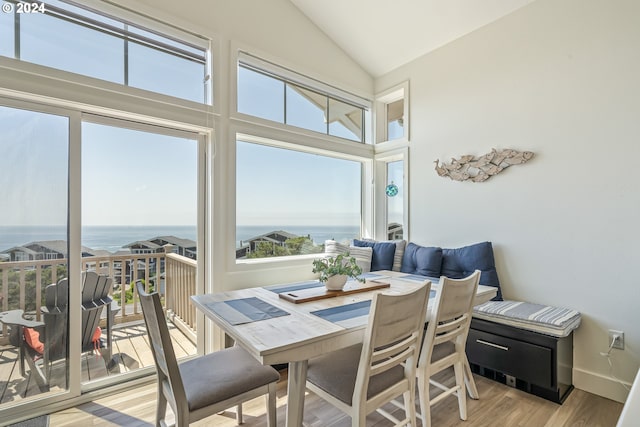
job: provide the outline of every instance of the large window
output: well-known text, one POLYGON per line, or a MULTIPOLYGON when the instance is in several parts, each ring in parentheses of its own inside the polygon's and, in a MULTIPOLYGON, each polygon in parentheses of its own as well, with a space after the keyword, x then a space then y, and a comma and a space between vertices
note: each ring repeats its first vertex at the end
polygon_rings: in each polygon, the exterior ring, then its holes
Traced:
POLYGON ((241 55, 238 71, 237 98, 237 112, 301 128, 361 143, 366 141, 366 119, 368 115, 368 101, 275 65, 248 55, 241 55))
MULTIPOLYGON (((45 287, 68 276, 69 266, 68 190, 69 174, 70 120, 67 116, 0 106, 0 222, 0 312, 14 312, 20 310, 26 320, 43 321, 41 309, 48 301, 45 296, 45 287)), ((1 390, 0 409, 24 398, 39 396, 43 393, 37 385, 38 375, 33 362, 24 363, 29 377, 23 378, 18 368, 20 361, 19 347, 23 338, 22 328, 5 320, 0 325, 0 338, 3 342, 0 375, 1 390)), ((47 394, 55 394, 67 391, 69 370, 67 347, 56 346, 54 341, 48 354, 55 363, 48 372, 43 366, 42 372, 49 373, 48 378, 56 378, 56 383, 50 382, 47 394)), ((40 328, 24 331, 26 357, 37 361, 42 359, 44 337, 47 332, 44 323, 40 328)), ((68 325, 66 315, 54 318, 49 317, 60 331, 65 331, 68 325)))
POLYGON ((361 186, 362 166, 361 162, 260 144, 253 142, 251 137, 240 136, 236 144, 236 259, 257 258, 315 253, 322 251, 325 239, 344 241, 360 236, 361 212, 361 186))
POLYGON ((185 34, 181 38, 159 33, 124 19, 117 19, 108 15, 56 0, 34 3, 21 3, 11 0, 4 0, 2 4, 3 12, 0 17, 0 55, 108 81, 202 103, 208 102, 207 89, 207 41, 185 34), (20 13, 28 4, 30 13, 20 13), (30 5, 43 5, 33 11, 30 5))
POLYGON ((404 160, 398 160, 387 163, 387 183, 385 189, 385 194, 387 198, 387 239, 392 240, 402 239, 405 237, 404 230, 404 199, 405 195, 404 164, 404 160))

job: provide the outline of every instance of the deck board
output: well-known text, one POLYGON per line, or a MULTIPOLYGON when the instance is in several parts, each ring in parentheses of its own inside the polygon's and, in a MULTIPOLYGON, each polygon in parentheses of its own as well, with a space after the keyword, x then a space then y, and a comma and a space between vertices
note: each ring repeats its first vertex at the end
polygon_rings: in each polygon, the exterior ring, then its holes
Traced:
MULTIPOLYGON (((112 362, 106 361, 102 354, 90 352, 83 353, 81 360, 81 379, 83 383, 153 365, 154 361, 149 344, 145 326, 143 321, 139 321, 116 326, 112 334, 112 362)), ((9 345, 1 345, 0 350, 0 404, 31 398, 42 394, 34 379, 30 374, 28 364, 26 368, 25 377, 20 374, 19 352, 16 347, 9 345)), ((170 330, 178 358, 197 353, 195 345, 173 325, 169 324, 170 330)), ((51 392, 58 392, 66 389, 66 363, 61 360, 53 363, 51 372, 50 387, 51 392)))

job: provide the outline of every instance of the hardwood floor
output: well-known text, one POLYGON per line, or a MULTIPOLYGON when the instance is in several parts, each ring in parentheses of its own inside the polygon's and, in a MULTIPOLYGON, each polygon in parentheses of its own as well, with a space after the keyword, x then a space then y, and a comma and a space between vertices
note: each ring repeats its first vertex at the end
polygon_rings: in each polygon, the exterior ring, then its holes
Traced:
MULTIPOLYGON (((459 420, 456 397, 446 399, 432 408, 432 425, 439 427, 510 427, 514 426, 529 427, 560 427, 567 426, 614 427, 621 412, 622 404, 575 389, 562 406, 481 377, 475 376, 481 399, 476 401, 468 399, 468 421, 459 420)), ((127 392, 104 398, 53 414, 50 419, 50 427, 85 426, 154 426, 156 391, 154 383, 127 392)), ((307 427, 351 427, 350 418, 312 394, 306 396, 304 422, 307 427)), ((244 405, 245 427, 266 427, 265 400, 259 397, 244 405)), ((235 413, 231 410, 193 424, 198 427, 210 426, 223 427, 236 426, 235 413)), ((286 394, 286 371, 283 371, 278 390, 278 426, 285 426, 286 394)), ((367 427, 385 427, 392 424, 376 413, 368 416, 367 427)))

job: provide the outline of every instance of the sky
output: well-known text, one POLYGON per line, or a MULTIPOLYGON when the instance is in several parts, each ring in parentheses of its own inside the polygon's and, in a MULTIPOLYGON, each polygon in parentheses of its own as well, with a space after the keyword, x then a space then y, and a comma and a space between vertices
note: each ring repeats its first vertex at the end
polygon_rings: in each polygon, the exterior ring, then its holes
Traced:
MULTIPOLYGON (((82 123, 82 225, 194 225, 196 221, 197 197, 197 141, 91 123, 82 123)), ((357 162, 269 147, 243 142, 237 142, 237 225, 360 225, 361 165, 357 162)), ((0 106, 0 201, 0 225, 65 225, 67 220, 68 118, 0 106)), ((41 15, 30 15, 21 20, 21 59, 119 83, 123 81, 123 40, 83 28, 60 24, 59 20, 41 15), (82 57, 76 56, 74 52, 82 52, 82 57)), ((174 60, 143 47, 130 45, 129 82, 135 86, 200 101, 204 100, 203 68, 184 61, 174 60)), ((243 90, 239 90, 239 110, 261 117, 283 122, 284 86, 278 81, 265 82, 265 75, 240 70, 240 80, 243 90)), ((326 128, 324 112, 295 91, 287 89, 287 118, 301 127, 322 131, 326 128)), ((0 54, 12 56, 13 33, 9 14, 0 14, 0 54)), ((355 139, 344 126, 331 122, 330 133, 355 139)), ((398 174, 390 169, 390 181, 398 174)), ((389 205, 397 207, 400 196, 389 205)), ((401 176, 394 181, 401 186, 401 176)))

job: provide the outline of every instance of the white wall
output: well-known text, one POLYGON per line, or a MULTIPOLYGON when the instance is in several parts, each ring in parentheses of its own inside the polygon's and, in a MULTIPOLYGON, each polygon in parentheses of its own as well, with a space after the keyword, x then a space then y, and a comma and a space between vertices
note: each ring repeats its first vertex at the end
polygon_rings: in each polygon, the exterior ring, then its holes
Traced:
POLYGON ((640 3, 635 0, 541 0, 388 74, 375 81, 378 92, 409 78, 411 107, 410 238, 420 244, 453 247, 490 239, 494 244, 497 266, 505 297, 573 308, 582 312, 582 324, 574 336, 574 384, 578 388, 623 402, 628 392, 613 379, 613 374, 627 383, 632 383, 640 362, 640 305, 637 300, 640 281, 635 269, 640 265, 640 192, 638 188, 638 163, 640 153, 640 3), (467 154, 483 155, 495 147, 535 151, 536 157, 524 165, 514 166, 483 183, 457 182, 436 175, 433 162, 467 154), (626 349, 612 352, 613 371, 599 353, 607 350, 609 328, 625 331, 626 349))

